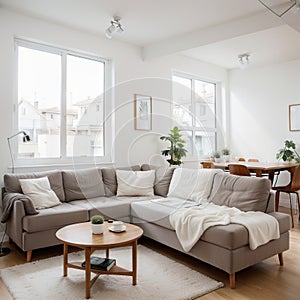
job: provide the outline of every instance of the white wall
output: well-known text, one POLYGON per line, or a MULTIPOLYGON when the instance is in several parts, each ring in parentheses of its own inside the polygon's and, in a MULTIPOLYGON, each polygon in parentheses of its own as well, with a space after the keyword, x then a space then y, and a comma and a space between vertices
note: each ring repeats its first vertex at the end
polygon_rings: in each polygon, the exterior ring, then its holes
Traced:
MULTIPOLYGON (((300 132, 289 132, 288 110, 289 104, 300 104, 300 91, 299 87, 300 69, 300 60, 296 60, 280 64, 271 65, 259 68, 242 70, 234 70, 229 72, 230 92, 230 103, 229 107, 230 113, 229 117, 230 121, 229 130, 231 139, 229 143, 234 156, 249 158, 257 158, 263 161, 276 161, 276 154, 278 149, 282 148, 286 139, 292 139, 300 150, 300 132)), ((281 172, 277 185, 283 185, 288 184, 290 177, 289 172, 281 172)), ((283 200, 280 205, 288 205, 283 200)))
MULTIPOLYGON (((5 10, 0 8, 0 38, 1 44, 0 67, 0 99, 1 103, 0 118, 0 151, 1 155, 0 168, 0 184, 2 185, 3 174, 7 172, 10 165, 10 160, 6 138, 14 133, 13 122, 13 102, 16 96, 14 92, 14 37, 30 39, 73 50, 82 51, 103 57, 112 59, 114 65, 115 81, 115 105, 116 109, 115 120, 115 161, 117 165, 121 165, 156 161, 161 159, 160 151, 161 145, 157 136, 168 132, 171 126, 170 111, 171 88, 169 80, 172 70, 193 74, 203 78, 220 82, 222 86, 222 90, 226 92, 227 78, 227 72, 222 68, 177 55, 169 56, 153 60, 145 61, 141 60, 141 48, 120 42, 115 39, 109 40, 103 37, 65 27, 5 10), (133 124, 133 93, 140 93, 154 96, 153 109, 153 128, 152 132, 135 131, 133 124)), ((47 169, 47 165, 42 168, 47 169)), ((22 171, 27 169, 17 169, 22 171)))
POLYGON ((258 158, 264 161, 274 161, 277 150, 282 147, 285 139, 292 139, 300 148, 300 132, 290 132, 288 125, 288 108, 289 104, 300 103, 300 90, 299 86, 300 70, 300 60, 296 60, 280 64, 272 65, 255 69, 235 70, 229 72, 230 92, 230 135, 231 139, 230 146, 235 154, 238 156, 258 158))

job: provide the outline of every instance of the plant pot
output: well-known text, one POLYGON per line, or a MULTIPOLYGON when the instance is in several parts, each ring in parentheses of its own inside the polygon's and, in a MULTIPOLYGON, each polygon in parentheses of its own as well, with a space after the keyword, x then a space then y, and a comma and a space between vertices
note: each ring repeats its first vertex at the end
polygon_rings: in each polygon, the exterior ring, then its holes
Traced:
POLYGON ((230 160, 230 155, 223 155, 223 159, 225 162, 229 162, 230 160))
POLYGON ((95 234, 103 234, 104 230, 104 224, 91 224, 92 226, 92 233, 95 234))
POLYGON ((294 160, 289 160, 285 161, 282 161, 282 164, 287 165, 295 163, 294 160))
POLYGON ((214 158, 214 161, 217 163, 221 163, 222 162, 222 158, 214 158))

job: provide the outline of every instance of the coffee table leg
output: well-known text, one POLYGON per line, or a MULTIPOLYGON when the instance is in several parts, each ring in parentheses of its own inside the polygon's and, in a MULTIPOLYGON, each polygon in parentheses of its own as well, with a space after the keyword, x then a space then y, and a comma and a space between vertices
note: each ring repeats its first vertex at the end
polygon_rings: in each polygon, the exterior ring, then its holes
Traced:
POLYGON ((67 276, 68 274, 68 269, 67 265, 68 263, 68 245, 66 244, 64 244, 64 260, 63 271, 64 276, 67 276))
POLYGON ((110 252, 108 247, 106 250, 106 258, 109 258, 109 252, 110 252))
POLYGON ((133 243, 132 248, 132 267, 133 275, 132 284, 135 285, 136 285, 137 281, 137 241, 136 239, 133 243))
POLYGON ((91 248, 87 247, 85 250, 85 263, 86 261, 85 268, 86 286, 86 299, 89 299, 90 297, 90 283, 91 271, 90 264, 91 248))

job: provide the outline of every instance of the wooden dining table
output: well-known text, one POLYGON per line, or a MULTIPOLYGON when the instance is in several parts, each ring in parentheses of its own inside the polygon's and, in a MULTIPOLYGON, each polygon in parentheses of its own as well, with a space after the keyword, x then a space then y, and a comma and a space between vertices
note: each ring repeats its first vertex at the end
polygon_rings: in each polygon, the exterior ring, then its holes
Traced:
POLYGON ((243 161, 235 162, 237 161, 234 161, 230 162, 219 162, 221 163, 214 162, 215 169, 216 168, 227 170, 229 164, 232 164, 245 165, 251 173, 255 173, 257 177, 260 177, 266 174, 273 184, 275 173, 283 171, 288 171, 292 174, 297 164, 296 163, 286 164, 279 162, 251 162, 243 161))

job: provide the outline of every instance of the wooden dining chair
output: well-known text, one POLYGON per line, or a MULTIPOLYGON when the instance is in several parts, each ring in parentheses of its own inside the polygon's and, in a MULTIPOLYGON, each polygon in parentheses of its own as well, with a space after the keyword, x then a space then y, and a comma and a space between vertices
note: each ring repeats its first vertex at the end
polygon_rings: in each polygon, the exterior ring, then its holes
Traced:
POLYGON ((295 194, 296 196, 298 207, 298 211, 299 215, 298 220, 300 220, 300 204, 298 191, 300 190, 300 166, 299 164, 291 174, 291 179, 289 184, 285 186, 272 187, 272 189, 276 191, 275 200, 275 210, 278 211, 279 205, 280 192, 281 193, 286 193, 289 195, 290 205, 290 211, 292 223, 292 227, 294 227, 293 211, 291 194, 295 194))
POLYGON ((251 176, 250 172, 246 166, 245 165, 235 164, 229 164, 228 166, 230 174, 242 176, 251 176))
POLYGON ((209 169, 215 168, 214 163, 212 162, 201 162, 202 168, 209 169))
POLYGON ((238 161, 246 161, 245 158, 241 157, 236 160, 238 161))
POLYGON ((247 162, 260 162, 258 161, 260 160, 251 158, 247 160, 249 161, 247 162))

